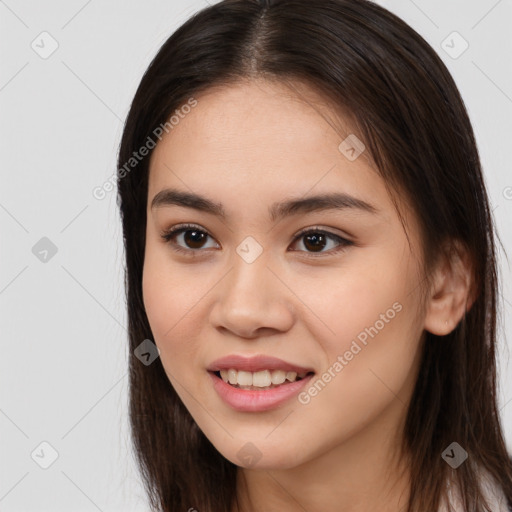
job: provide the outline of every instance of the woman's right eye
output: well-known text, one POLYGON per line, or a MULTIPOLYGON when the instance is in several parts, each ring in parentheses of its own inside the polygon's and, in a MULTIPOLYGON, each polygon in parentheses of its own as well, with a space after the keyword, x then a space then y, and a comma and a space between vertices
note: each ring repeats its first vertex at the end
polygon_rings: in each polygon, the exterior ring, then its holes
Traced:
POLYGON ((188 224, 186 225, 179 225, 172 228, 161 233, 161 238, 168 242, 175 251, 192 255, 200 249, 204 249, 205 247, 204 243, 210 235, 206 231, 195 225, 188 224), (179 241, 186 246, 184 247, 178 243, 179 241))

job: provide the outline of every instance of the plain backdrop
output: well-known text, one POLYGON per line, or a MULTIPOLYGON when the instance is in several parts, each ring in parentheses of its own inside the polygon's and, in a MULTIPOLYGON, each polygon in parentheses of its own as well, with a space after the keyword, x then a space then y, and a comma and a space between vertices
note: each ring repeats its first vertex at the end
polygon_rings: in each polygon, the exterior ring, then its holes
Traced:
MULTIPOLYGON (((50 0, 46 1, 0 0, 0 133, 1 155, 0 220, 0 508, 1 512, 60 511, 148 511, 148 507, 131 453, 127 423, 127 337, 124 301, 122 237, 114 190, 98 201, 91 192, 115 173, 118 145, 128 108, 146 66, 168 36, 193 13, 207 5, 206 0, 103 0, 50 0)), ((404 19, 436 49, 454 76, 473 122, 499 233, 506 252, 512 248, 512 176, 509 157, 512 137, 511 0, 427 0, 406 1, 390 0, 377 2, 404 19)), ((512 308, 511 271, 504 254, 500 252, 504 304, 499 340, 499 385, 500 405, 508 446, 512 451, 512 370, 509 360, 512 308)))

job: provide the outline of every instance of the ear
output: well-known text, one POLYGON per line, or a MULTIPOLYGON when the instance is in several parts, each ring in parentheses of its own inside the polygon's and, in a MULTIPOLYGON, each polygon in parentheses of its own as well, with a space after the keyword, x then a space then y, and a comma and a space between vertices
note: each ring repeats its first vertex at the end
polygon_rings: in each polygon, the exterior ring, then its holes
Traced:
POLYGON ((465 246, 457 240, 452 240, 439 258, 436 266, 433 271, 432 287, 427 298, 424 329, 435 335, 441 336, 446 335, 453 331, 463 316, 471 307, 476 297, 471 259, 465 246))

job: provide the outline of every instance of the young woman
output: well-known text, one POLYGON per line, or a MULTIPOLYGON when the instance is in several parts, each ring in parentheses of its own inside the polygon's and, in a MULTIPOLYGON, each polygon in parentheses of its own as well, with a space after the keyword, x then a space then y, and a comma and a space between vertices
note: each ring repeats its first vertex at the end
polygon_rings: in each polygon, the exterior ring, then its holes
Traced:
POLYGON ((472 127, 455 83, 435 51, 408 25, 378 5, 362 0, 224 0, 195 14, 166 41, 144 75, 130 109, 119 152, 118 184, 126 257, 126 277, 130 351, 130 415, 135 451, 153 509, 167 512, 356 511, 430 512, 441 510, 506 512, 512 503, 512 468, 498 415, 495 362, 498 285, 493 224, 472 127))

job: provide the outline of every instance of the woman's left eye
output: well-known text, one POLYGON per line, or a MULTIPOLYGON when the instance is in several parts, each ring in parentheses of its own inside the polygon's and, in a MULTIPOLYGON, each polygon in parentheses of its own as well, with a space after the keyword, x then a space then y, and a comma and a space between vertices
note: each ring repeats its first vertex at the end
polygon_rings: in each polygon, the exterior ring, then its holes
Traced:
MULTIPOLYGON (((299 252, 306 252, 310 254, 330 254, 339 252, 354 243, 340 236, 318 228, 308 228, 295 236, 292 245, 301 240, 306 251, 299 250, 299 252), (334 248, 329 247, 329 242, 334 243, 334 248), (324 250, 327 246, 329 250, 324 250)), ((189 225, 179 225, 161 233, 162 239, 171 244, 174 250, 190 255, 194 255, 201 249, 208 248, 204 243, 210 235, 206 231, 195 225, 187 224, 189 225), (185 247, 174 241, 180 238, 185 247)))
POLYGON ((336 253, 343 250, 347 247, 354 244, 353 242, 333 233, 328 232, 318 228, 309 228, 301 232, 294 238, 294 242, 298 240, 304 240, 302 243, 304 247, 312 249, 312 253, 328 254, 336 253), (323 251, 324 248, 329 245, 328 241, 334 242, 334 248, 329 248, 329 250, 323 251))

